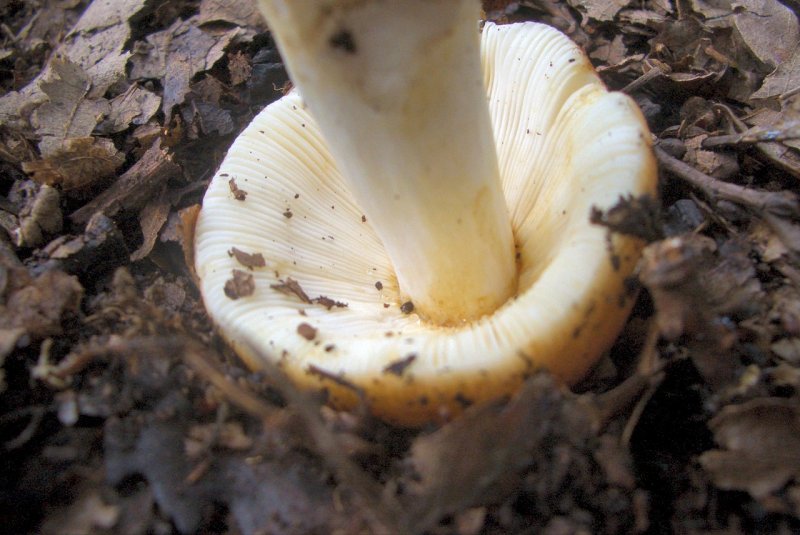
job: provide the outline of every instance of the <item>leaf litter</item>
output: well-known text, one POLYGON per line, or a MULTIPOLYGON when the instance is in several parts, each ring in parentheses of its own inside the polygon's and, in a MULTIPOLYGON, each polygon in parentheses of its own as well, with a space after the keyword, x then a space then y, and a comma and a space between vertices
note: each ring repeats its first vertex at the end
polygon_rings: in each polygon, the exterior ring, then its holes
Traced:
MULTIPOLYGON (((660 169, 660 199, 622 199, 611 211, 591 213, 592 221, 612 232, 632 233, 649 244, 629 289, 640 297, 620 340, 575 394, 563 389, 544 373, 534 374, 512 398, 470 408, 447 424, 421 429, 398 429, 373 420, 363 406, 345 414, 324 406, 324 399, 294 390, 278 368, 250 371, 215 333, 192 281, 192 232, 203 190, 233 138, 265 104, 280 97, 287 78, 272 40, 252 3, 211 0, 144 1, 38 0, 1 5, 0 82, 0 423, 4 459, 0 507, 9 531, 53 533, 427 533, 442 534, 541 533, 794 532, 800 530, 800 404, 800 189, 800 28, 795 1, 688 2, 588 0, 484 1, 485 15, 500 23, 534 19, 561 28, 583 47, 608 85, 634 97, 650 125, 660 169)), ((326 307, 347 306, 325 296, 310 298, 292 278, 273 288, 255 288, 252 274, 268 265, 258 252, 230 249, 242 268, 231 280, 237 298, 262 289, 326 307)), ((247 191, 231 177, 231 194, 246 202, 247 191)))

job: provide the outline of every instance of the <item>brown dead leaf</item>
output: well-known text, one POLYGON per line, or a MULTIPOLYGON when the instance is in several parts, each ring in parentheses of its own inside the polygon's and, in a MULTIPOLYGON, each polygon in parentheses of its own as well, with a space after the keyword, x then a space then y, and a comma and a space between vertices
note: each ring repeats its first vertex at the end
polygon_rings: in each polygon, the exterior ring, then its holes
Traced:
POLYGON ((14 271, 14 287, 9 293, 5 303, 0 303, 0 328, 7 329, 22 328, 32 337, 38 339, 61 334, 63 330, 61 323, 63 315, 77 315, 83 294, 83 288, 75 277, 56 270, 48 271, 33 279, 27 275, 24 269, 20 268, 14 271))
POLYGON ((795 403, 789 400, 776 398, 760 398, 738 405, 730 405, 724 408, 711 420, 710 425, 720 449, 709 451, 700 456, 700 462, 718 487, 728 490, 739 490, 749 492, 755 499, 761 499, 780 489, 793 478, 800 476, 800 410, 795 403))
POLYGON ((737 0, 733 17, 733 26, 739 34, 742 41, 756 58, 769 68, 773 69, 788 60, 795 52, 800 44, 800 25, 795 14, 787 7, 776 0, 737 0))
POLYGON ((250 79, 252 72, 252 66, 248 58, 241 51, 234 54, 228 54, 228 68, 230 75, 231 85, 236 86, 250 79))
POLYGON ((623 37, 621 34, 616 36, 611 41, 605 40, 601 41, 599 45, 592 50, 590 57, 605 64, 605 68, 612 67, 616 67, 624 63, 627 58, 627 49, 623 41, 623 37))
POLYGON ((690 164, 699 171, 716 179, 725 180, 729 179, 740 172, 738 161, 736 154, 729 152, 705 150, 701 148, 703 141, 707 136, 705 135, 699 135, 685 140, 685 146, 687 150, 683 158, 684 161, 690 164))
POLYGON ((250 26, 258 28, 264 28, 264 21, 254 2, 231 2, 227 0, 202 0, 199 10, 198 20, 198 24, 204 24, 212 22, 223 22, 239 26, 250 26))
POLYGON ((214 135, 223 136, 232 133, 235 129, 235 125, 230 112, 212 103, 195 98, 189 98, 187 103, 182 109, 182 116, 187 127, 189 139, 198 139, 203 136, 214 135))
POLYGON ((161 79, 164 87, 162 108, 169 123, 173 107, 182 103, 189 92, 191 79, 199 73, 210 69, 224 54, 225 47, 238 35, 240 30, 236 28, 224 31, 216 34, 198 27, 196 18, 185 21, 179 20, 165 30, 146 36, 147 45, 141 47, 138 53, 131 58, 133 68, 130 76, 132 80, 153 79, 161 79))
POLYGON ((51 186, 58 185, 65 191, 87 188, 108 179, 125 161, 125 155, 118 150, 110 139, 95 137, 76 137, 53 143, 46 158, 22 163, 23 170, 30 175, 38 183, 51 186))
POLYGON ((195 283, 199 282, 199 278, 196 273, 194 259, 194 239, 196 223, 201 209, 200 205, 194 205, 184 209, 179 212, 180 217, 181 245, 186 265, 195 283))
POLYGON ((214 76, 206 75, 202 79, 195 83, 191 84, 191 91, 193 95, 203 101, 219 106, 222 97, 229 93, 228 88, 214 76))
MULTIPOLYGON (((103 96, 110 87, 125 78, 125 70, 129 55, 125 48, 130 36, 129 20, 145 5, 145 0, 91 1, 73 29, 63 38, 63 33, 65 29, 63 19, 57 27, 57 35, 62 41, 55 51, 49 64, 29 83, 20 91, 12 91, 0 98, 0 122, 7 122, 24 129, 31 110, 47 100, 41 81, 52 78, 59 67, 57 63, 66 61, 76 66, 87 78, 87 97, 93 101, 103 96)), ((47 5, 38 14, 45 15, 51 6, 47 5)), ((91 130, 79 135, 90 135, 91 130)), ((66 6, 70 4, 61 2, 66 6)))
POLYGON ((796 94, 800 88, 800 46, 799 46, 788 59, 778 65, 776 69, 765 78, 763 83, 759 89, 751 95, 751 99, 765 99, 796 94))
MULTIPOLYGON (((413 470, 402 483, 408 492, 409 518, 414 521, 412 532, 425 532, 446 515, 453 514, 487 502, 498 503, 521 486, 524 468, 538 465, 541 478, 548 479, 551 470, 559 470, 552 465, 550 448, 557 448, 560 440, 579 443, 592 435, 588 411, 567 398, 548 375, 540 374, 528 381, 506 407, 495 404, 481 405, 470 408, 458 419, 432 433, 415 439, 407 463, 413 470)), ((542 487, 543 494, 558 492, 555 486, 547 489, 542 487)))
POLYGON ((224 292, 227 297, 233 300, 252 295, 255 290, 255 282, 252 274, 238 269, 232 269, 232 277, 225 282, 224 288, 224 292))
POLYGON ((274 458, 225 452, 213 456, 211 466, 193 460, 187 455, 184 445, 187 429, 194 410, 182 402, 171 417, 159 417, 158 413, 136 414, 127 418, 108 418, 105 427, 105 468, 110 480, 117 484, 132 474, 141 474, 148 482, 160 509, 170 518, 181 533, 195 533, 200 531, 204 520, 215 504, 223 503, 229 508, 231 522, 245 534, 274 533, 297 535, 312 533, 363 533, 365 528, 359 514, 348 514, 335 508, 331 488, 326 479, 326 474, 309 456, 294 452, 274 458))
POLYGON ((180 175, 182 169, 172 161, 172 157, 167 150, 161 148, 161 141, 158 137, 141 159, 116 180, 113 185, 81 208, 71 214, 69 219, 78 224, 83 224, 96 212, 102 212, 111 217, 122 209, 137 211, 165 188, 168 181, 180 175))
POLYGON ((124 131, 134 125, 144 125, 156 114, 161 104, 161 97, 137 84, 133 84, 123 93, 111 100, 110 105, 110 111, 106 120, 98 126, 98 132, 108 135, 124 131))
POLYGON ((620 10, 628 6, 631 0, 570 0, 569 4, 585 14, 588 18, 603 22, 612 21, 620 10))
POLYGON ((100 121, 109 111, 109 103, 104 99, 93 99, 88 97, 92 84, 91 80, 80 66, 64 58, 56 58, 50 63, 51 75, 40 82, 41 90, 48 96, 49 102, 40 106, 34 114, 33 121, 38 133, 41 137, 39 148, 43 157, 53 156, 62 146, 62 142, 70 138, 80 138, 89 136, 100 121))
POLYGON ((674 237, 652 244, 644 250, 640 278, 652 295, 657 312, 656 321, 661 335, 670 341, 684 337, 694 364, 709 385, 716 389, 733 385, 743 363, 729 350, 736 339, 736 333, 730 329, 722 318, 747 318, 764 309, 764 294, 747 247, 733 240, 722 244, 719 251, 714 241, 704 236, 691 234, 674 237))
POLYGON ((139 214, 139 221, 144 239, 142 245, 135 251, 131 255, 130 260, 134 262, 145 258, 152 250, 158 237, 159 232, 166 222, 168 217, 171 203, 162 190, 161 194, 157 195, 146 204, 139 214))
POLYGON ((146 0, 116 0, 112 1, 95 1, 90 3, 77 23, 67 36, 63 45, 58 51, 73 62, 79 65, 90 77, 92 84, 91 97, 100 97, 113 85, 125 78, 125 71, 130 53, 125 48, 131 34, 130 21, 145 5, 146 0))
POLYGON ((284 281, 280 281, 280 283, 270 285, 270 288, 278 291, 286 295, 299 297, 298 298, 304 303, 312 304, 312 300, 308 296, 297 281, 289 277, 284 281))

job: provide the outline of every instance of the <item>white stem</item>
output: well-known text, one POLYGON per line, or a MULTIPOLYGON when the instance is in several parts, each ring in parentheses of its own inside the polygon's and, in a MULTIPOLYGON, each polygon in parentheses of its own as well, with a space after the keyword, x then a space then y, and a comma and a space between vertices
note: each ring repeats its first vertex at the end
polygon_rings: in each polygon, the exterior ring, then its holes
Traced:
POLYGON ((289 72, 321 130, 353 194, 386 247, 395 269, 402 292, 411 300, 422 317, 441 324, 456 324, 490 314, 515 293, 517 281, 512 230, 501 187, 480 61, 478 25, 479 3, 475 0, 258 0, 280 49, 289 72))

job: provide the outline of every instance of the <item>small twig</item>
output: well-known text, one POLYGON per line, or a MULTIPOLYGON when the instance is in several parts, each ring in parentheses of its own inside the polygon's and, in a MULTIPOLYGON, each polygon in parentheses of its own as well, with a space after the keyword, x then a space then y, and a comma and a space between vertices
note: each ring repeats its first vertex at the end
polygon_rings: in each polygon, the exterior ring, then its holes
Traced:
POLYGON ((662 77, 665 73, 660 66, 655 66, 645 73, 625 86, 620 91, 624 93, 631 94, 635 92, 651 82, 651 81, 662 77))
MULTIPOLYGON (((757 141, 754 145, 758 152, 771 163, 783 171, 800 180, 800 165, 795 157, 791 157, 791 149, 782 143, 777 139, 773 140, 765 140, 757 141)), ((746 135, 749 130, 747 124, 743 121, 727 106, 720 103, 713 104, 714 111, 725 116, 730 123, 732 130, 741 135, 746 135)), ((783 130, 793 134, 798 133, 798 126, 789 126, 783 130)), ((786 136, 786 141, 788 141, 790 136, 786 136)))
POLYGON ((626 447, 628 446, 634 432, 647 405, 660 386, 665 376, 664 371, 652 377, 649 386, 645 392, 640 396, 627 421, 620 437, 620 444, 626 447))
POLYGON ((800 139, 800 133, 796 127, 784 130, 767 129, 769 130, 757 129, 753 129, 737 134, 733 134, 714 136, 706 138, 702 141, 701 146, 707 149, 719 147, 742 145, 751 145, 764 142, 776 142, 791 141, 800 139))
POLYGON ((3 443, 4 449, 9 450, 17 449, 23 446, 33 438, 47 411, 44 407, 38 406, 27 407, 27 408, 0 416, 0 423, 5 423, 6 420, 14 420, 22 418, 26 416, 30 416, 30 420, 23 430, 14 438, 3 443))
POLYGON ((682 161, 675 158, 656 145, 654 151, 659 164, 667 171, 700 190, 713 201, 721 199, 737 203, 757 211, 761 211, 784 217, 797 217, 800 213, 800 202, 795 194, 787 191, 775 192, 769 192, 756 190, 714 179, 682 161))
POLYGON ((611 390, 592 397, 590 405, 594 408, 595 418, 595 428, 598 433, 605 429, 617 417, 633 406, 632 413, 628 420, 626 427, 639 420, 644 406, 655 391, 654 387, 659 386, 664 377, 663 367, 664 363, 660 360, 656 347, 660 334, 655 321, 651 321, 644 345, 637 358, 637 367, 635 373, 611 390))
POLYGON ((251 415, 263 421, 270 421, 275 417, 276 409, 267 404, 253 393, 235 384, 209 359, 205 357, 204 353, 197 348, 186 346, 183 352, 183 358, 186 363, 226 396, 227 400, 251 415))

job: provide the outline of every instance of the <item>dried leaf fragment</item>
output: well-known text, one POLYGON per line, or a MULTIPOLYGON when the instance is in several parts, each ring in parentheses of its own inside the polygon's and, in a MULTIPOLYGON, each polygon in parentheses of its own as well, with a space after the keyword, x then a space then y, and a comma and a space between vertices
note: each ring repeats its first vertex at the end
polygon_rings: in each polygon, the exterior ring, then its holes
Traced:
POLYGON ((68 314, 77 314, 83 294, 83 288, 76 278, 58 270, 50 270, 32 280, 24 270, 20 268, 13 273, 12 280, 15 287, 10 290, 5 304, 0 304, 0 328, 6 329, 21 328, 34 338, 41 338, 61 334, 63 330, 61 325, 62 317, 68 314))
POLYGON ((238 269, 232 269, 232 278, 227 280, 224 287, 224 292, 227 297, 233 300, 243 297, 251 296, 255 290, 255 283, 252 274, 238 269))
POLYGON ((800 476, 800 408, 789 400, 777 398, 762 398, 738 405, 730 405, 722 409, 709 423, 720 449, 709 451, 700 456, 700 461, 716 485, 723 489, 747 491, 756 499, 763 498, 783 487, 789 480, 800 476))
POLYGON ((569 3, 582 11, 590 18, 595 20, 607 22, 613 20, 618 12, 629 4, 630 0, 574 0, 569 3))
POLYGON ((303 302, 311 305, 312 301, 297 281, 289 277, 284 281, 280 281, 280 284, 273 284, 269 287, 287 295, 298 297, 303 302))
POLYGON ((228 254, 233 257, 242 265, 250 269, 261 267, 265 267, 266 265, 265 259, 261 253, 248 253, 239 249, 236 247, 232 247, 228 254))
POLYGON ((231 178, 228 182, 232 194, 237 201, 246 201, 247 191, 240 189, 236 183, 235 178, 231 178))
POLYGON ((334 307, 341 308, 347 308, 349 304, 340 301, 336 301, 326 296, 320 296, 312 299, 312 302, 319 304, 329 310, 334 307))
POLYGON ((384 368, 383 372, 389 374, 398 376, 402 376, 405 372, 413 363, 417 358, 417 354, 410 354, 403 358, 391 363, 384 368))
POLYGON ((53 141, 48 157, 41 160, 27 162, 23 162, 23 170, 30 175, 36 182, 50 186, 59 185, 65 191, 80 189, 92 186, 112 176, 115 172, 125 161, 125 155, 118 150, 110 139, 94 137, 80 137, 67 139, 57 143, 53 141))
POLYGON ((133 84, 123 93, 114 98, 110 103, 110 112, 106 120, 98 127, 98 131, 107 134, 122 132, 133 125, 144 125, 157 113, 161 103, 161 97, 137 84, 133 84))
POLYGON ((141 53, 135 55, 130 59, 133 66, 130 76, 133 80, 151 78, 161 79, 164 87, 163 102, 162 109, 168 121, 171 117, 174 107, 183 103, 190 90, 190 81, 199 73, 210 69, 224 54, 225 47, 243 30, 235 28, 222 32, 206 32, 198 26, 196 19, 185 20, 179 19, 165 30, 146 36, 147 46, 141 47, 141 53))
POLYGON ((164 195, 158 195, 147 203, 141 211, 139 215, 139 223, 144 239, 142 245, 135 251, 131 255, 131 261, 137 261, 146 257, 152 250, 158 237, 159 232, 166 222, 169 215, 169 211, 171 206, 170 200, 164 195))
POLYGON ((67 59, 57 58, 50 63, 51 75, 40 83, 41 90, 49 97, 49 102, 42 105, 35 111, 34 122, 41 139, 39 146, 41 154, 45 157, 51 156, 60 148, 63 141, 70 138, 89 136, 100 121, 109 111, 109 103, 104 99, 91 99, 87 97, 93 85, 87 74, 77 65, 67 59))
POLYGON ((247 26, 262 27, 264 23, 261 15, 253 2, 231 2, 224 0, 203 0, 200 5, 199 12, 199 24, 205 24, 211 22, 224 22, 240 26, 247 26))

